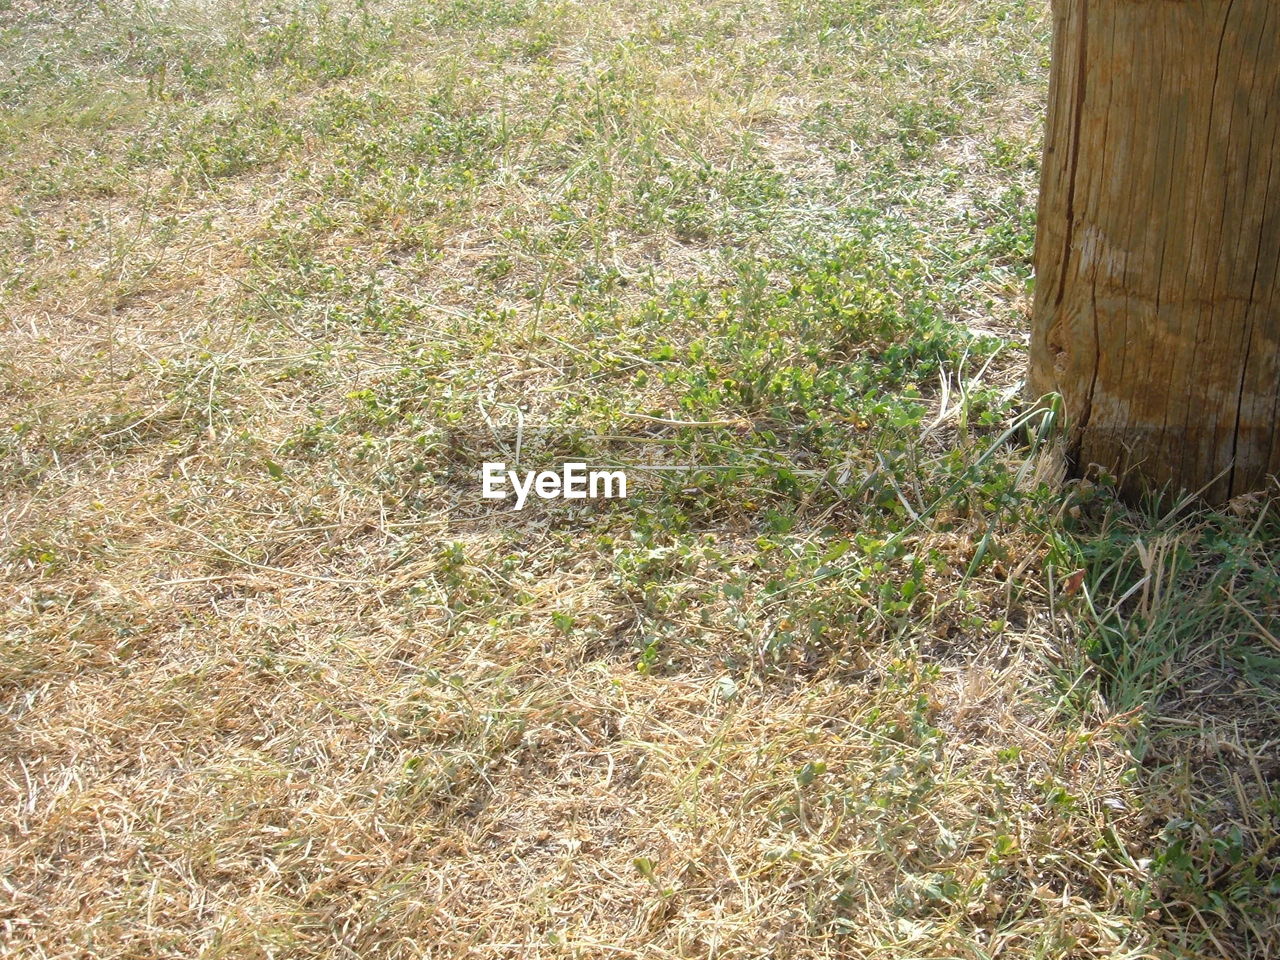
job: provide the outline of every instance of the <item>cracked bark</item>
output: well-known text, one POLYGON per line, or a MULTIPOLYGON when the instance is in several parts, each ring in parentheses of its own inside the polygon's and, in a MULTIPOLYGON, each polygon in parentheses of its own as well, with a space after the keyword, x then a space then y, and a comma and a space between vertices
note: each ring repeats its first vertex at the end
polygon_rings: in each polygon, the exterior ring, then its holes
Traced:
POLYGON ((1054 391, 1063 395, 1072 464, 1082 474, 1094 463, 1121 477, 1123 491, 1131 497, 1150 487, 1200 491, 1212 502, 1264 487, 1280 470, 1280 69, 1280 5, 1271 0, 1053 0, 1054 32, 1049 113, 1039 205, 1029 391, 1034 398, 1054 391))

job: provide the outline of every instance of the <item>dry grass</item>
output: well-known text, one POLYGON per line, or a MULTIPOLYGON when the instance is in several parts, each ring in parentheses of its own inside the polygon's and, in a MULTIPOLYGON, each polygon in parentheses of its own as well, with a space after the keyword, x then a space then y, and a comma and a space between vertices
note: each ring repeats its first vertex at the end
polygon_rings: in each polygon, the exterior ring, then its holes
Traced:
POLYGON ((1120 508, 1103 488, 1062 487, 1051 454, 1012 435, 1045 52, 1043 11, 1028 3, 468 3, 392 5, 12 4, 0 10, 1 100, 0 375, 0 567, 13 599, 1 610, 0 951, 30 957, 1199 957, 1276 955, 1276 520, 1266 500, 1155 521, 1120 508), (527 458, 737 464, 725 480, 643 478, 627 504, 497 513, 477 497, 478 462, 510 451, 519 421, 527 458))

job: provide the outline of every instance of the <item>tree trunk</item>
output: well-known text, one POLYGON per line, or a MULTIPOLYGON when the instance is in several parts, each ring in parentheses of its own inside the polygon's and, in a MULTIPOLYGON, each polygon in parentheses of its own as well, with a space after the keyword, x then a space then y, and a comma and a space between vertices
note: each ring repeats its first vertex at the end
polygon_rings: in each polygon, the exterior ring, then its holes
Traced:
POLYGON ((1097 464, 1119 477, 1128 496, 1150 487, 1199 491, 1212 502, 1263 488, 1280 469, 1280 20, 1278 0, 1054 0, 1054 30, 1049 117, 1039 207, 1029 389, 1036 398, 1055 391, 1063 396, 1072 465, 1080 473, 1097 464))

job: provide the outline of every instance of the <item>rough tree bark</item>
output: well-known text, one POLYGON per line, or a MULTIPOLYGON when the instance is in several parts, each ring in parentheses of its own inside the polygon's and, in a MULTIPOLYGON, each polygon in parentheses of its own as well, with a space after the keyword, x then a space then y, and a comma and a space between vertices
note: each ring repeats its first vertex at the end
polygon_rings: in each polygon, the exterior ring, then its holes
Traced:
POLYGON ((1122 478, 1123 490, 1131 496, 1150 486, 1199 491, 1212 502, 1266 487, 1268 475, 1280 474, 1280 18, 1280 0, 1055 0, 1049 118, 1039 207, 1029 389, 1035 398, 1054 391, 1063 395, 1072 464, 1081 473, 1096 463, 1122 478))

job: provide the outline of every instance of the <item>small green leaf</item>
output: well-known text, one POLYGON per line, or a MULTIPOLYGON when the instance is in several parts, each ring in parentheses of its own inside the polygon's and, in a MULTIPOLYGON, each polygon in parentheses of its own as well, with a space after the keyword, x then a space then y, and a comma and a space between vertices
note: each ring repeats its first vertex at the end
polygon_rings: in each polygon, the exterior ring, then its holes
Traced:
POLYGON ((819 761, 807 763, 798 771, 796 778, 798 783, 802 786, 807 786, 812 783, 815 779, 825 773, 827 768, 824 762, 819 761))

